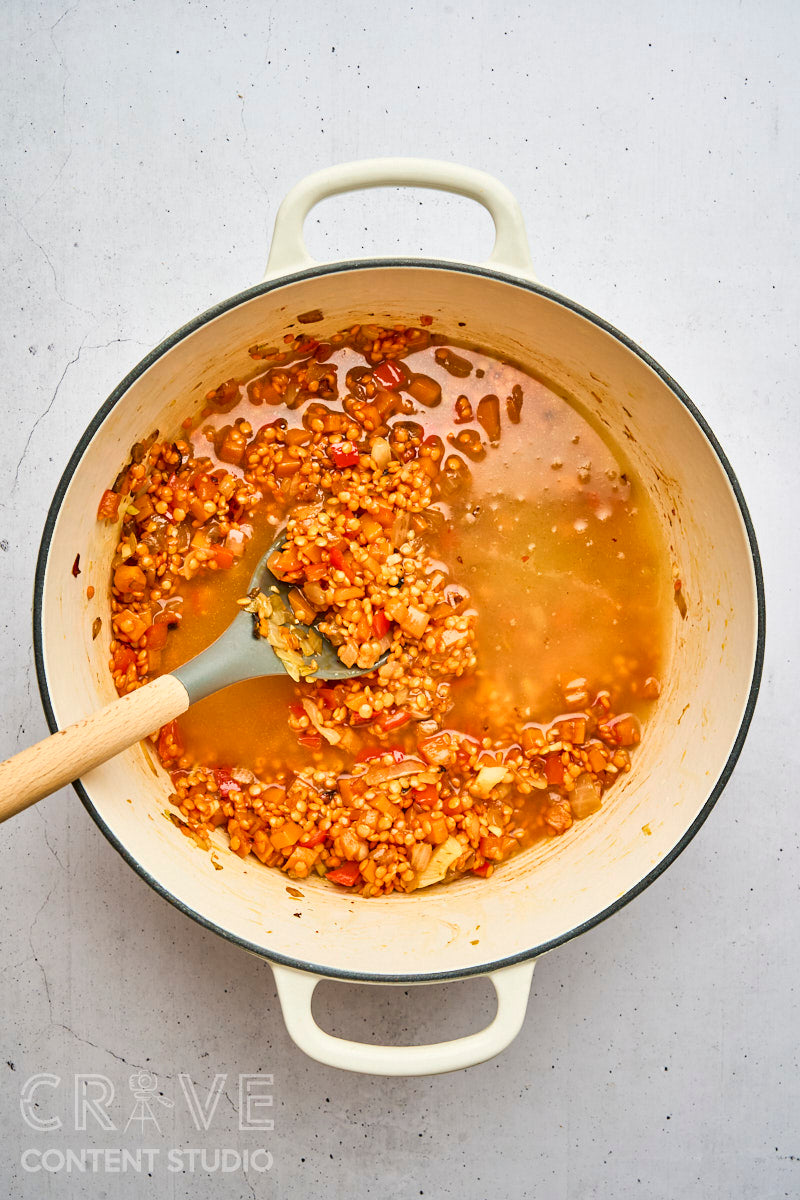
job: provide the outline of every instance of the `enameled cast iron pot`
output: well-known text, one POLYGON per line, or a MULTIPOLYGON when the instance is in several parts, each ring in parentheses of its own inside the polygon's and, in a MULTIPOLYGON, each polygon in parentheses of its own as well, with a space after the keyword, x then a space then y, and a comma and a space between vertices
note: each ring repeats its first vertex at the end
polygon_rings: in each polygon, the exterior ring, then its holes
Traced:
POLYGON ((77 551, 98 583, 106 579, 117 530, 94 519, 99 496, 127 459, 130 446, 153 429, 175 429, 219 380, 252 372, 249 345, 279 340, 296 316, 320 308, 325 317, 313 332, 334 332, 359 320, 417 323, 421 314, 530 368, 571 395, 621 444, 655 502, 688 605, 685 619, 675 618, 664 688, 631 772, 613 790, 602 810, 560 837, 518 855, 487 882, 470 878, 407 896, 364 900, 315 880, 301 883, 302 901, 287 895, 287 877, 225 852, 221 872, 164 818, 169 782, 137 746, 93 771, 75 785, 84 805, 113 845, 147 882, 188 916, 271 963, 289 1033, 306 1054, 336 1067, 379 1074, 429 1074, 471 1065, 497 1054, 515 1038, 524 1018, 535 959, 620 909, 663 871, 699 829, 730 776, 750 722, 762 669, 764 626, 763 586, 753 528, 736 478, 712 432, 687 396, 649 356, 605 321, 534 281, 520 208, 505 187, 483 173, 443 163, 386 159, 334 167, 308 177, 290 192, 279 211, 265 280, 197 317, 156 348, 120 383, 87 428, 58 486, 46 523, 36 574, 34 628, 39 686, 51 731, 79 719, 113 698, 105 635, 91 640, 92 618, 106 610, 102 586, 92 607, 70 570, 77 551), (439 188, 473 198, 489 210, 496 226, 495 250, 484 266, 420 259, 370 259, 318 266, 303 247, 303 222, 311 207, 328 195, 384 184, 439 188), (319 1029, 311 1014, 311 995, 321 975, 358 982, 416 984, 460 978, 488 974, 498 995, 494 1022, 477 1034, 437 1046, 379 1047, 336 1039, 319 1029))

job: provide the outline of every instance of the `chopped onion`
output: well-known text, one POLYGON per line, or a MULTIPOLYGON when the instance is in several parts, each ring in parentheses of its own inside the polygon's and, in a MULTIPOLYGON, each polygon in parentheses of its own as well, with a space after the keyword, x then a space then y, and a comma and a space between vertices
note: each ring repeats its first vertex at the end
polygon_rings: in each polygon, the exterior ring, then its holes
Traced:
POLYGON ((601 805, 601 788, 599 783, 588 774, 584 773, 577 778, 574 789, 569 796, 570 806, 573 817, 577 820, 582 820, 600 809, 601 805))
POLYGON ((303 698, 301 702, 304 709, 313 727, 332 745, 338 745, 341 741, 341 735, 337 732, 327 727, 323 724, 321 711, 315 703, 309 699, 303 698))
POLYGON ((421 872, 417 880, 417 888, 429 886, 442 880, 453 863, 465 853, 466 849, 458 839, 451 835, 445 842, 434 850, 428 864, 421 872))
POLYGON ((427 766, 418 758, 407 758, 399 762, 395 762, 387 766, 374 766, 369 769, 364 777, 367 784, 372 785, 378 784, 427 771, 427 766))
POLYGON ((472 793, 486 799, 492 790, 501 783, 509 781, 511 775, 505 766, 485 766, 480 768, 476 777, 470 789, 472 793))

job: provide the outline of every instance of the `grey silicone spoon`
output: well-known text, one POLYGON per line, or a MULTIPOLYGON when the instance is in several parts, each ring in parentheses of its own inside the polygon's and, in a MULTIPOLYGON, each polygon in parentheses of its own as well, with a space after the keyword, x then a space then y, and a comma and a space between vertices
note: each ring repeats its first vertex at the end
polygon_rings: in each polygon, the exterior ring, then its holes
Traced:
MULTIPOLYGON (((205 650, 172 673, 165 674, 0 764, 0 821, 5 820, 69 782, 75 780, 182 714, 191 704, 234 683, 251 678, 286 674, 285 668, 269 643, 256 635, 252 614, 240 608, 224 633, 205 650)), ((321 636, 322 646, 312 657, 317 666, 314 679, 339 680, 371 673, 385 658, 369 669, 344 667, 331 643, 321 636)), ((269 594, 276 588, 289 612, 288 587, 268 571, 267 560, 283 544, 283 533, 273 543, 255 568, 249 590, 259 588, 269 594)))

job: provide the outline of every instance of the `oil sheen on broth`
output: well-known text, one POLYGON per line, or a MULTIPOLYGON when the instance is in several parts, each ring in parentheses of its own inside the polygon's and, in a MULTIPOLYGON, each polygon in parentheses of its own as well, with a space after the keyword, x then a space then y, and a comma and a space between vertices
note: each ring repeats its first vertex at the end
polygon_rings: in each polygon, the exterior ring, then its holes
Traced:
MULTIPOLYGON (((443 402, 409 417, 445 439, 450 452, 461 428, 477 429, 474 419, 461 426, 454 421, 456 397, 466 397, 474 415, 481 397, 496 394, 502 407, 516 385, 524 397, 517 425, 503 419, 502 435, 478 462, 465 459, 471 477, 466 487, 436 506, 442 515, 432 553, 448 564, 453 579, 467 587, 478 615, 478 671, 455 684, 449 724, 474 735, 498 735, 520 719, 548 722, 567 708, 563 690, 571 679, 586 677, 590 688, 611 688, 617 712, 628 710, 645 720, 652 702, 643 698, 644 680, 661 675, 671 610, 669 562, 651 501, 629 469, 623 453, 571 403, 521 369, 470 348, 456 349, 474 367, 467 377, 454 377, 429 348, 404 358, 407 368, 436 379, 442 385, 443 402)), ((269 678, 240 683, 195 705, 179 722, 188 754, 207 766, 236 762, 257 772, 290 764, 297 771, 313 759, 286 724, 286 711, 297 690, 289 678, 269 678)), ((203 649, 228 626, 257 562, 275 536, 275 526, 256 521, 244 558, 233 569, 190 581, 183 589, 185 620, 168 641, 162 668, 169 671, 203 649)), ((278 415, 299 426, 302 412, 256 409, 244 399, 240 408, 209 417, 195 436, 197 454, 213 455, 213 445, 201 432, 244 416, 255 426, 278 415)), ((364 363, 346 348, 333 355, 342 382, 349 367, 364 363)), ((399 730, 393 742, 402 745, 408 730, 399 730)))

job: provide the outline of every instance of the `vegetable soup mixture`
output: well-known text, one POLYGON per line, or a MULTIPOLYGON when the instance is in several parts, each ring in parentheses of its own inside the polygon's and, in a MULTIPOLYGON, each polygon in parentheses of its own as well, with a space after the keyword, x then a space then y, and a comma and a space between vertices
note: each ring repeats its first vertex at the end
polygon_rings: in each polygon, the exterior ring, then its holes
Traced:
POLYGON ((253 613, 254 635, 269 638, 287 674, 238 684, 202 701, 153 736, 154 747, 173 784, 171 820, 202 846, 214 850, 221 829, 232 851, 302 880, 314 874, 368 897, 417 889, 468 874, 487 880, 508 857, 541 839, 568 836, 572 825, 600 811, 616 781, 633 767, 643 724, 658 696, 674 593, 669 562, 651 502, 619 451, 571 401, 513 364, 437 332, 428 316, 417 327, 358 325, 321 340, 322 313, 308 313, 280 345, 252 346, 252 377, 224 382, 207 396, 202 414, 169 435, 157 432, 133 448, 129 462, 101 499, 98 518, 119 523, 119 541, 112 568, 110 668, 121 695, 197 655, 227 627, 241 605, 253 613), (367 673, 334 683, 314 679, 312 655, 319 631, 333 643, 342 662, 367 673), (248 594, 253 568, 284 529, 284 540, 268 561, 273 576, 291 587, 287 608, 266 582, 248 594))

